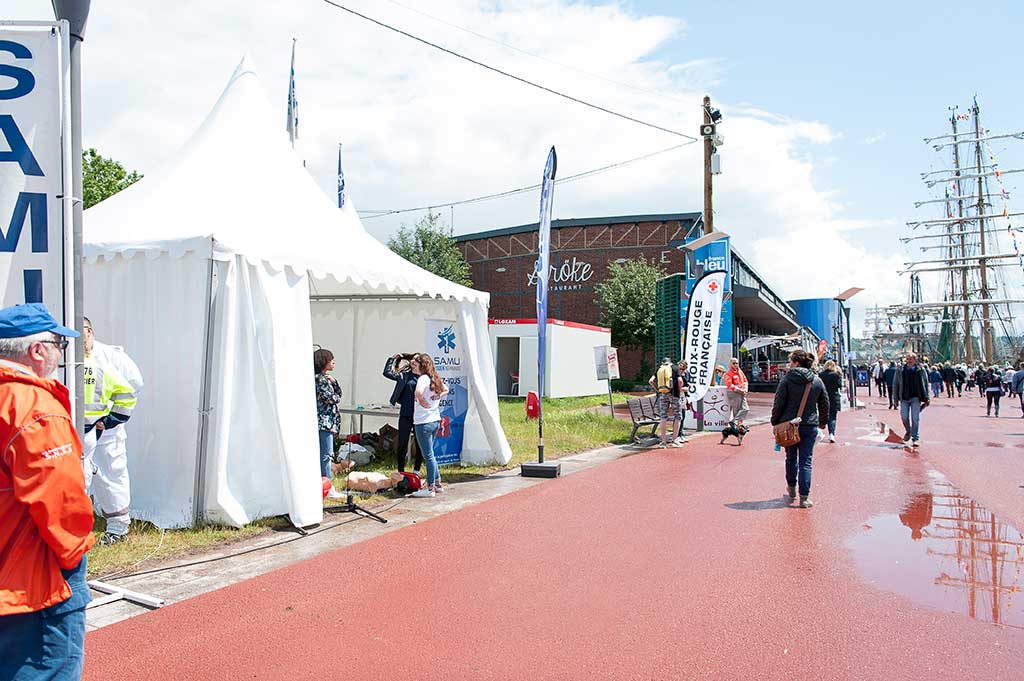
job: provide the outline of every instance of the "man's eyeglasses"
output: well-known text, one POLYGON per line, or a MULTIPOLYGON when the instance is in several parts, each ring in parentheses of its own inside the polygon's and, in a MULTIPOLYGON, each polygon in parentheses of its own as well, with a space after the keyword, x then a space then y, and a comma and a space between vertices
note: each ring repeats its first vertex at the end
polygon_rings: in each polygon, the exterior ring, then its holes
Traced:
POLYGON ((58 347, 61 351, 66 350, 69 344, 69 339, 62 339, 58 340, 44 340, 38 341, 42 343, 52 344, 58 347))

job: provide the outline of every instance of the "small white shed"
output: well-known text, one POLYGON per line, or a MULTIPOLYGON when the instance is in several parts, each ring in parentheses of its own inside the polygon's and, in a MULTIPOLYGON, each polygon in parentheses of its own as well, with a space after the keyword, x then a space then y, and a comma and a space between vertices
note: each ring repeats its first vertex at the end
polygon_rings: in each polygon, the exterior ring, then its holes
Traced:
MULTIPOLYGON (((597 379, 594 347, 611 345, 610 328, 554 319, 549 319, 546 334, 545 397, 565 397, 603 394, 607 392, 607 382, 597 379)), ((526 395, 529 390, 537 391, 537 365, 538 339, 536 319, 489 319, 489 332, 496 373, 498 395, 526 395)))

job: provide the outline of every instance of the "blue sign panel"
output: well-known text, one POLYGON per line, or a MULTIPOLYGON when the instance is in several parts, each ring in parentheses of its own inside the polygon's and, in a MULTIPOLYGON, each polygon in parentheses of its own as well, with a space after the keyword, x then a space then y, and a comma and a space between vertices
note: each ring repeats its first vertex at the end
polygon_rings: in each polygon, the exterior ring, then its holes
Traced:
MULTIPOLYGON (((731 250, 729 237, 724 237, 697 250, 694 255, 697 265, 704 265, 704 271, 723 271, 728 272, 725 280, 725 293, 731 292, 731 250)), ((718 339, 718 343, 732 345, 734 333, 733 302, 730 297, 723 305, 718 339)), ((697 273, 690 270, 689 258, 687 260, 686 285, 687 299, 681 300, 681 328, 685 321, 688 305, 688 298, 697 279, 697 273)), ((699 237, 686 240, 692 241, 699 237)))

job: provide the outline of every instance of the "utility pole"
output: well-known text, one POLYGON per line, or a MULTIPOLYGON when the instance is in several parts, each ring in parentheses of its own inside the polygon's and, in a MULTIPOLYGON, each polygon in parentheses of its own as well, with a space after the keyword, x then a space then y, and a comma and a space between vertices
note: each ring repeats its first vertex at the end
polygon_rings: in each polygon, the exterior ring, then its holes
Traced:
MULTIPOLYGON (((965 232, 963 195, 960 179, 961 172, 960 168, 959 145, 957 126, 956 107, 953 107, 951 118, 953 137, 953 151, 954 159, 955 183, 958 207, 958 216, 962 221, 957 223, 957 228, 960 233, 959 239, 960 243, 960 257, 967 259, 965 232)), ((971 323, 971 308, 967 305, 963 305, 965 354, 967 364, 972 366, 974 362, 971 323)), ((961 270, 961 299, 966 302, 969 297, 967 282, 967 268, 961 270)))
MULTIPOLYGON (((976 160, 978 179, 978 202, 977 206, 979 227, 979 242, 981 259, 979 260, 981 276, 981 295, 983 300, 989 298, 986 261, 984 257, 986 254, 984 217, 984 197, 983 162, 982 158, 980 126, 980 109, 975 99, 973 110, 975 134, 976 160)), ((989 304, 985 303, 982 306, 983 332, 983 344, 986 363, 992 363, 994 359, 989 304)))
MULTIPOLYGON (((714 149, 713 135, 703 134, 704 144, 704 234, 711 234, 714 230, 714 217, 712 200, 713 196, 712 173, 712 157, 714 149)), ((703 120, 705 126, 713 125, 710 96, 705 95, 703 99, 703 120)))

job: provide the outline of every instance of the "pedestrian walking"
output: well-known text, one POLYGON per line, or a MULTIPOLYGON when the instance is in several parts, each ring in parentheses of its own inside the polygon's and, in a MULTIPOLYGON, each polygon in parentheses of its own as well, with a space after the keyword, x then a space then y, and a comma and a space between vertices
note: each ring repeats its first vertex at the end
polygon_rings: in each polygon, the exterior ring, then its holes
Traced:
POLYGON ((895 396, 893 392, 893 387, 897 370, 896 362, 890 362, 883 375, 887 390, 889 409, 895 409, 898 405, 898 397, 895 396))
POLYGON ((981 363, 976 367, 975 374, 975 383, 979 391, 979 397, 985 397, 986 369, 981 363))
POLYGON ((929 371, 928 376, 932 391, 932 397, 935 398, 939 397, 942 391, 943 379, 940 371, 938 365, 933 365, 929 371))
MULTIPOLYGON (((328 373, 336 367, 333 352, 324 348, 319 348, 313 352, 319 443, 320 468, 322 477, 332 481, 331 465, 334 454, 334 437, 339 433, 340 423, 340 414, 338 407, 342 397, 342 390, 337 380, 328 373)), ((335 489, 333 483, 326 497, 332 499, 345 498, 345 493, 335 489)))
POLYGON ((843 384, 842 377, 834 360, 828 360, 819 376, 825 388, 829 403, 828 426, 829 442, 834 443, 837 423, 837 416, 840 409, 842 388, 843 384))
POLYGON ((1001 375, 1002 386, 1004 394, 1012 394, 1012 380, 1014 372, 1013 368, 1007 364, 1001 375))
POLYGON ((86 493, 82 464, 82 446, 71 419, 68 389, 50 376, 62 361, 69 337, 79 337, 79 332, 60 326, 42 304, 27 304, 0 309, 0 400, 4 415, 0 425, 0 567, 0 679, 79 679, 84 665, 85 609, 91 599, 86 580, 86 553, 94 545, 92 504, 86 493))
POLYGON ((884 377, 885 369, 883 360, 880 357, 872 367, 872 378, 874 381, 880 397, 884 397, 887 395, 886 384, 884 377))
POLYGON ((800 492, 800 508, 809 508, 814 505, 810 498, 813 450, 817 437, 818 429, 825 428, 829 414, 829 403, 824 384, 811 368, 815 360, 814 355, 803 350, 795 350, 789 354, 789 369, 776 390, 770 422, 774 426, 788 421, 798 425, 800 440, 797 445, 786 447, 786 467, 787 495, 791 502, 800 492))
POLYGON ((947 398, 952 398, 954 395, 954 391, 957 378, 956 370, 951 365, 947 360, 940 369, 941 377, 946 389, 947 398))
POLYGON ((1018 371, 1015 372, 1012 381, 1012 387, 1014 392, 1019 398, 1022 415, 1024 419, 1024 362, 1021 362, 1018 367, 1018 371))
POLYGON ((927 373, 923 367, 917 364, 917 355, 913 353, 907 355, 904 367, 896 373, 893 388, 899 399, 900 416, 905 429, 903 442, 912 441, 912 447, 918 447, 920 440, 920 412, 930 404, 927 373))
POLYGON ((994 406, 995 416, 997 419, 999 415, 999 404, 1003 391, 1001 375, 997 367, 990 367, 987 372, 983 375, 982 382, 984 392, 986 399, 986 417, 992 416, 993 405, 994 406))
POLYGON ((967 380, 967 375, 963 365, 959 365, 955 367, 955 376, 956 374, 955 384, 957 392, 957 397, 962 397, 962 392, 964 384, 967 380))
POLYGON ((749 413, 749 408, 747 400, 747 394, 749 390, 749 381, 740 367, 738 358, 733 357, 730 361, 729 369, 725 375, 725 383, 727 399, 731 411, 732 419, 738 427, 742 427, 744 420, 749 413))
POLYGON ((423 455, 426 466, 426 486, 413 493, 413 497, 432 497, 444 491, 440 478, 439 468, 434 447, 441 421, 440 408, 440 400, 450 392, 438 374, 432 358, 427 353, 420 353, 411 362, 412 371, 418 376, 415 392, 414 428, 416 437, 423 455))

